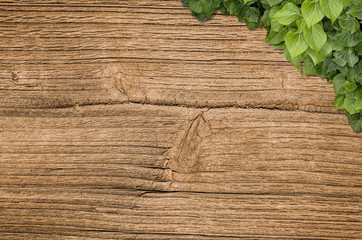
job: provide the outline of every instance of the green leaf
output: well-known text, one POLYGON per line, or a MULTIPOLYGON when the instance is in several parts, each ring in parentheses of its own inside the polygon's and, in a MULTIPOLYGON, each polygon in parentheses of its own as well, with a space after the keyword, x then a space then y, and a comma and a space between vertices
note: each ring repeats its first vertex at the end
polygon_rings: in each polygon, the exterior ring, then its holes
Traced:
POLYGON ((345 97, 345 95, 343 94, 338 94, 335 99, 334 102, 334 107, 337 109, 345 109, 344 103, 345 97))
POLYGON ((189 9, 192 11, 196 13, 202 13, 204 12, 203 5, 201 1, 202 0, 190 0, 189 5, 189 9))
POLYGON ((362 55, 362 40, 361 42, 357 44, 354 48, 356 50, 359 55, 362 55))
POLYGON ((203 13, 194 13, 193 11, 192 16, 196 17, 196 18, 199 22, 203 22, 210 19, 211 16, 209 16, 203 13))
POLYGON ((343 0, 343 6, 345 7, 350 4, 352 0, 343 0))
POLYGON ((347 81, 342 84, 342 87, 346 89, 350 92, 354 91, 357 87, 356 83, 352 80, 349 80, 347 81))
POLYGON ((260 14, 261 14, 258 8, 253 7, 249 7, 246 12, 245 15, 246 20, 250 22, 258 23, 260 20, 260 14))
POLYGON ((316 52, 310 48, 308 49, 307 50, 308 55, 310 56, 314 63, 316 65, 327 57, 331 53, 333 49, 332 43, 328 38, 326 42, 320 51, 318 52, 316 52))
POLYGON ((204 14, 208 16, 211 16, 218 7, 219 9, 219 7, 223 1, 224 0, 189 0, 188 6, 189 4, 189 9, 195 13, 202 14, 204 14))
POLYGON ((288 29, 286 28, 284 29, 280 32, 276 33, 277 32, 270 32, 268 35, 267 40, 269 44, 274 44, 272 45, 278 44, 284 41, 287 33, 288 33, 288 29))
POLYGON ((360 30, 360 25, 356 18, 349 16, 351 15, 345 14, 338 19, 338 21, 340 26, 344 29, 351 32, 351 33, 358 32, 356 31, 360 30))
POLYGON ((359 4, 354 5, 354 7, 347 12, 349 14, 354 17, 358 18, 358 19, 362 20, 362 4, 360 1, 359 4))
POLYGON ((333 56, 336 57, 332 60, 340 66, 343 67, 348 63, 349 66, 352 67, 357 63, 359 59, 353 52, 349 51, 343 51, 339 52, 334 52, 333 56))
MULTIPOLYGON (((201 0, 203 6, 204 12, 202 12, 209 16, 213 14, 214 12, 220 5, 223 1, 224 0, 201 0)), ((189 1, 194 1, 192 0, 191 0, 189 1)))
POLYGON ((320 6, 319 2, 317 2, 314 0, 305 0, 302 5, 301 9, 302 15, 305 20, 305 21, 309 28, 315 24, 322 20, 325 15, 320 6))
POLYGON ((290 24, 300 17, 300 10, 298 6, 293 3, 289 2, 287 2, 273 17, 273 19, 281 24, 285 25, 289 25, 290 24))
POLYGON ((181 0, 181 2, 184 7, 188 7, 189 5, 189 0, 181 0))
POLYGON ((327 35, 324 31, 323 27, 321 23, 318 23, 309 28, 306 26, 304 27, 303 32, 304 37, 310 48, 312 48, 314 51, 319 52, 327 41, 327 35))
POLYGON ((357 92, 355 96, 355 100, 361 103, 362 105, 362 88, 360 88, 357 92))
POLYGON ((320 4, 321 8, 326 16, 332 21, 332 24, 336 20, 343 10, 343 2, 340 0, 320 0, 320 4))
POLYGON ((347 96, 344 101, 344 104, 345 108, 350 114, 354 114, 359 113, 360 109, 359 110, 358 104, 354 98, 351 98, 347 96))
POLYGON ((308 49, 308 45, 304 38, 303 34, 297 33, 296 34, 296 29, 291 29, 286 35, 285 40, 285 44, 290 54, 292 59, 293 59, 304 52, 308 49))
POLYGON ((302 68, 301 64, 303 60, 306 56, 306 53, 302 53, 302 54, 294 58, 292 58, 288 50, 286 49, 288 48, 284 48, 284 54, 287 60, 289 61, 298 68, 298 69, 302 74, 302 68))
POLYGON ((333 62, 331 57, 329 57, 325 59, 322 62, 322 66, 323 74, 326 76, 334 75, 334 73, 338 70, 338 66, 334 61, 333 62))
POLYGON ((346 31, 347 32, 342 32, 335 35, 334 37, 334 41, 335 41, 342 46, 347 47, 351 47, 355 46, 361 41, 362 37, 362 32, 351 33, 346 31))
POLYGON ((344 78, 343 74, 339 74, 333 78, 333 82, 335 93, 340 94, 346 94, 348 93, 348 89, 347 91, 343 86, 343 85, 346 81, 345 76, 344 78))
POLYGON ((352 115, 348 113, 346 113, 346 115, 353 130, 353 131, 358 132, 362 131, 362 115, 361 113, 357 114, 354 114, 352 115))
POLYGON ((311 58, 310 57, 306 57, 304 61, 303 66, 304 74, 309 75, 317 75, 317 70, 311 58))
POLYGON ((267 0, 268 3, 271 7, 276 5, 282 2, 284 0, 267 0))
POLYGON ((243 5, 240 1, 236 0, 232 0, 229 5, 229 8, 230 14, 237 16, 239 15, 242 9, 243 5))
POLYGON ((284 25, 281 24, 273 19, 270 23, 271 23, 271 31, 278 32, 282 31, 284 29, 284 25))

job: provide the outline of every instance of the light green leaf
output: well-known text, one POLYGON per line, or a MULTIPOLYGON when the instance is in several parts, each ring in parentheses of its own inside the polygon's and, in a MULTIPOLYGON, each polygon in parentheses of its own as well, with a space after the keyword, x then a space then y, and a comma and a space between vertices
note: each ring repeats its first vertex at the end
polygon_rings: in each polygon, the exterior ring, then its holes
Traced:
POLYGON ((343 94, 338 94, 335 99, 334 102, 334 107, 337 109, 345 109, 344 103, 345 97, 345 95, 343 94))
POLYGON ((346 82, 342 84, 342 87, 346 89, 350 92, 354 91, 357 87, 356 83, 352 80, 350 80, 346 81, 346 82))
POLYGON ((319 2, 317 2, 314 0, 305 0, 302 5, 301 9, 302 15, 305 20, 308 27, 310 27, 322 20, 325 15, 320 6, 319 2))
POLYGON ((303 34, 297 33, 296 34, 296 29, 291 29, 287 34, 285 38, 285 44, 290 54, 292 59, 293 59, 304 52, 308 49, 308 45, 304 38, 303 34))
POLYGON ((288 25, 290 24, 300 17, 300 8, 293 3, 289 2, 285 4, 273 17, 274 20, 284 25, 288 25))
POLYGON ((282 2, 284 0, 267 0, 268 3, 271 7, 276 5, 282 2))
POLYGON ((302 68, 301 64, 303 60, 306 56, 306 53, 302 53, 302 54, 294 58, 291 57, 291 55, 287 49, 288 48, 284 48, 284 54, 287 60, 289 61, 298 68, 298 69, 302 74, 302 68))
POLYGON ((270 32, 267 39, 269 44, 274 44, 272 45, 278 44, 284 41, 285 39, 286 34, 288 33, 288 29, 286 28, 284 29, 280 32, 276 33, 278 32, 270 32))
POLYGON ((354 114, 359 113, 360 109, 358 107, 358 102, 356 105, 356 100, 353 98, 346 97, 344 101, 344 105, 346 110, 351 114, 354 114))
POLYGON ((316 66, 320 61, 321 61, 325 59, 332 51, 333 49, 332 43, 328 38, 326 42, 320 51, 318 52, 316 52, 310 48, 307 51, 308 55, 310 56, 316 66))
POLYGON ((322 24, 323 23, 318 23, 309 28, 306 25, 303 30, 303 34, 305 39, 308 44, 314 51, 319 52, 327 41, 327 35, 324 30, 322 24))
POLYGON ((321 8, 326 16, 332 21, 332 24, 336 20, 343 10, 343 2, 340 0, 320 0, 320 4, 321 8))

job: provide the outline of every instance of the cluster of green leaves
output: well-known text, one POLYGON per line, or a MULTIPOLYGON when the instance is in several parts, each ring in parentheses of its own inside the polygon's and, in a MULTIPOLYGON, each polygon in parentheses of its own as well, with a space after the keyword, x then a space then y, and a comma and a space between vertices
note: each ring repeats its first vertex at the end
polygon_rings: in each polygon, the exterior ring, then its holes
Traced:
POLYGON ((329 82, 333 82, 336 95, 334 105, 336 109, 344 109, 354 132, 362 131, 362 34, 361 30, 362 18, 362 0, 356 0, 181 0, 182 4, 189 7, 195 17, 200 21, 204 21, 210 19, 214 12, 219 9, 222 14, 235 15, 241 21, 245 20, 246 25, 250 29, 263 26, 267 29, 266 41, 279 49, 283 49, 286 58, 302 72, 307 75, 318 75, 329 82))

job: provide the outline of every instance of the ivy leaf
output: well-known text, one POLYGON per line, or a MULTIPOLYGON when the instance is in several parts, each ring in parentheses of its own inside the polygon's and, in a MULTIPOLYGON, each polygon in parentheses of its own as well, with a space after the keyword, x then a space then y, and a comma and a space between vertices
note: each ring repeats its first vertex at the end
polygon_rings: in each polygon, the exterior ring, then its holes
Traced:
POLYGON ((362 88, 360 88, 359 91, 358 90, 355 96, 356 101, 361 102, 362 105, 362 88))
POLYGON ((267 38, 267 40, 269 44, 274 44, 272 45, 278 44, 284 41, 287 33, 288 33, 288 29, 286 28, 284 29, 280 32, 276 33, 278 32, 270 32, 267 38))
POLYGON ((346 81, 345 76, 344 78, 343 74, 339 74, 333 78, 333 81, 335 93, 340 94, 347 94, 348 92, 348 90, 343 87, 343 85, 346 81))
POLYGON ((354 91, 357 87, 356 83, 352 80, 349 80, 347 81, 342 84, 342 87, 346 89, 350 92, 354 91))
POLYGON ((362 115, 361 113, 357 114, 354 114, 352 115, 347 112, 346 115, 353 130, 353 131, 358 132, 362 131, 362 115))
POLYGON ((350 4, 352 0, 343 0, 343 6, 345 7, 350 4))
POLYGON ((192 12, 192 16, 196 17, 196 18, 199 22, 203 22, 210 19, 211 16, 209 16, 203 13, 198 13, 192 12))
POLYGON ((354 48, 360 56, 361 54, 362 56, 362 40, 361 42, 354 47, 354 48))
POLYGON ((343 94, 338 94, 335 99, 334 102, 334 107, 337 109, 345 109, 344 103, 345 97, 345 95, 343 94))
POLYGON ((321 23, 319 23, 314 25, 310 28, 306 26, 305 26, 303 30, 303 34, 305 39, 308 44, 314 51, 319 52, 325 44, 327 40, 327 35, 325 32, 321 23))
POLYGON ((286 35, 285 40, 285 44, 290 54, 292 59, 293 59, 304 52, 308 49, 308 45, 304 38, 303 34, 299 33, 296 33, 296 29, 291 29, 286 35))
POLYGON ((351 33, 358 32, 356 31, 360 30, 360 25, 356 18, 349 16, 351 15, 345 14, 338 19, 338 21, 339 25, 344 29, 351 32, 351 33))
POLYGON ((334 38, 335 41, 342 46, 347 47, 353 47, 357 45, 361 40, 362 38, 362 32, 353 33, 353 34, 347 31, 346 32, 342 32, 335 35, 334 38))
POLYGON ((354 98, 351 98, 347 96, 344 101, 344 105, 346 110, 351 114, 355 114, 359 112, 360 110, 358 104, 354 98))
POLYGON ((310 48, 308 49, 307 50, 308 55, 310 56, 316 66, 320 61, 321 61, 327 57, 332 51, 333 49, 332 43, 328 38, 326 42, 320 51, 318 52, 316 52, 310 48))
POLYGON ((301 9, 302 15, 306 22, 309 28, 315 24, 322 20, 325 15, 321 8, 320 4, 314 0, 305 0, 302 5, 301 9))
POLYGON ((223 1, 224 0, 189 0, 189 9, 195 13, 204 14, 208 15, 206 16, 211 16, 214 12, 220 5, 223 1))
POLYGON ((260 24, 260 14, 261 14, 259 9, 254 7, 246 7, 245 17, 245 21, 249 29, 252 29, 259 26, 260 24))
POLYGON ((306 57, 304 61, 303 66, 304 74, 309 75, 317 75, 317 70, 314 64, 312 59, 310 57, 306 57))
POLYGON ((359 3, 354 5, 354 7, 347 12, 349 14, 354 17, 358 18, 358 19, 362 20, 362 4, 360 1, 359 3))
POLYGON ((190 0, 189 5, 189 9, 194 12, 197 13, 203 13, 204 9, 203 8, 202 2, 199 0, 190 0))
POLYGON ((285 25, 289 25, 290 24, 300 17, 300 10, 298 6, 291 2, 287 2, 273 17, 273 19, 281 24, 285 25))
POLYGON ((184 7, 188 7, 189 5, 189 0, 181 0, 181 2, 184 7))
POLYGON ((290 53, 289 52, 287 48, 284 48, 284 54, 287 60, 289 61, 298 68, 298 69, 302 74, 302 68, 301 63, 306 56, 306 53, 302 53, 302 54, 294 58, 292 58, 290 53))
MULTIPOLYGON (((201 0, 201 1, 203 5, 204 10, 203 14, 204 13, 209 16, 213 14, 214 12, 220 5, 223 1, 224 0, 201 0)), ((192 1, 194 0, 189 0, 192 1)))
POLYGON ((332 22, 333 23, 339 16, 343 10, 343 2, 340 0, 320 0, 320 4, 321 8, 324 13, 332 22))
POLYGON ((266 0, 271 7, 272 7, 282 2, 284 0, 266 0))
POLYGON ((352 67, 359 61, 359 58, 352 52, 354 51, 343 51, 339 52, 334 52, 333 56, 334 54, 335 59, 332 60, 337 64, 342 67, 344 66, 348 63, 349 66, 352 67))

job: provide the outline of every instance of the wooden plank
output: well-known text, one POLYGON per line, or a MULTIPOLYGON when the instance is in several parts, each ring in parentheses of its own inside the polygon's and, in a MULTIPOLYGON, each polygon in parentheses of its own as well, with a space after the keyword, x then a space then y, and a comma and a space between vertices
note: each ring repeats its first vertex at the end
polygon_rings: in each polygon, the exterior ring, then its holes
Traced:
POLYGON ((59 109, 1 109, 0 114, 0 235, 2 239, 91 239, 231 239, 235 238, 256 239, 358 239, 362 237, 361 211, 362 207, 361 190, 362 138, 351 131, 342 115, 259 109, 228 108, 224 109, 202 109, 134 104, 119 104, 110 106, 104 105, 59 109))
POLYGON ((36 108, 61 107, 81 105, 132 102, 143 102, 155 104, 184 105, 199 107, 216 107, 229 106, 269 108, 337 113, 333 106, 333 87, 317 77, 307 77, 300 74, 296 68, 286 61, 281 51, 274 49, 264 42, 265 31, 260 29, 250 31, 233 17, 217 15, 211 22, 201 24, 191 17, 187 9, 181 7, 179 1, 153 1, 149 0, 111 1, 72 1, 68 0, 61 3, 54 1, 0 1, 0 54, 4 56, 0 60, 0 107, 36 108))

